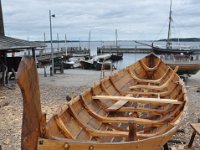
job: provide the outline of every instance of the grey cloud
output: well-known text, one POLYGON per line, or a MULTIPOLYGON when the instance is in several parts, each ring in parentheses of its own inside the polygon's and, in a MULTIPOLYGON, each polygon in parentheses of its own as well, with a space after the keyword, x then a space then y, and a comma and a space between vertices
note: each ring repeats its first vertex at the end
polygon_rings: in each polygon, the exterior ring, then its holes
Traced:
MULTIPOLYGON (((136 0, 103 0, 99 1, 91 0, 31 0, 2 0, 6 33, 15 36, 23 38, 29 37, 34 40, 41 40, 44 32, 47 34, 47 38, 49 38, 49 22, 48 11, 52 10, 52 14, 56 13, 56 18, 52 18, 53 30, 54 38, 58 32, 62 38, 65 33, 66 33, 69 39, 76 39, 87 40, 89 30, 92 30, 92 40, 114 40, 114 31, 116 27, 119 31, 120 39, 150 39, 155 40, 154 37, 162 38, 166 38, 167 25, 169 10, 169 0, 144 0, 140 1, 136 0), (159 35, 160 37, 157 36, 163 27, 163 32, 159 35)), ((174 0, 173 4, 174 26, 181 29, 186 28, 191 31, 190 27, 195 28, 196 32, 190 36, 198 36, 199 29, 198 25, 200 20, 198 16, 200 12, 199 5, 200 7, 199 0, 174 0), (181 26, 182 23, 185 27, 181 26)), ((186 32, 182 33, 186 36, 186 32)))

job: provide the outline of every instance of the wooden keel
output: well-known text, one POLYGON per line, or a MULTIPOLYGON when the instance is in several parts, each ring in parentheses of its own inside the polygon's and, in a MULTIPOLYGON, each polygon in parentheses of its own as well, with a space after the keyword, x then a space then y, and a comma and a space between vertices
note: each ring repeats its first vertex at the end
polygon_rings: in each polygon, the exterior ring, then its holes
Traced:
POLYGON ((24 57, 21 62, 19 66, 16 78, 18 84, 21 90, 23 98, 23 119, 22 124, 21 145, 21 149, 24 150, 36 150, 37 146, 38 137, 43 137, 40 135, 43 135, 40 130, 42 129, 45 130, 45 128, 41 128, 40 123, 43 119, 41 110, 40 99, 40 95, 38 77, 35 61, 30 57, 24 57))

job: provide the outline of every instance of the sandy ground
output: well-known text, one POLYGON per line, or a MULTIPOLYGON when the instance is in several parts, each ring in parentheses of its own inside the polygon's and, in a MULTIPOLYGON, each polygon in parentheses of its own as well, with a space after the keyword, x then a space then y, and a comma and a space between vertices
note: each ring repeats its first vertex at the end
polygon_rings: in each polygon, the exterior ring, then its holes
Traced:
MULTIPOLYGON (((100 78, 100 72, 98 71, 72 69, 70 70, 65 70, 65 74, 57 74, 53 77, 47 76, 49 77, 44 77, 43 70, 39 70, 40 83, 41 93, 41 100, 42 108, 43 112, 47 113, 47 118, 50 118, 60 105, 67 102, 66 97, 67 95, 71 97, 80 94, 84 90, 94 84, 94 82, 98 82, 100 78)), ((19 150, 20 148, 21 125, 22 113, 22 98, 21 93, 18 86, 15 86, 16 89, 10 90, 4 87, 0 87, 0 144, 3 150, 19 150)), ((192 133, 192 130, 189 124, 191 122, 197 122, 197 118, 200 118, 200 93, 196 91, 200 85, 200 71, 198 74, 193 76, 189 78, 187 85, 187 93, 189 101, 187 114, 183 120, 179 128, 183 130, 183 132, 178 133, 172 138, 188 143, 192 133)), ((200 140, 199 136, 196 136, 192 149, 200 149, 200 140)), ((110 72, 105 73, 109 74, 110 72)))

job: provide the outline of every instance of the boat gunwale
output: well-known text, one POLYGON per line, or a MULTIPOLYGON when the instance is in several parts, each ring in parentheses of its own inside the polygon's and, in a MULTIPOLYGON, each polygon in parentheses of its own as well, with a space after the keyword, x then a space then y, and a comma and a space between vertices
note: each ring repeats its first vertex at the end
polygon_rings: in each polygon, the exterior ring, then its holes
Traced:
MULTIPOLYGON (((120 72, 126 71, 127 73, 127 69, 128 69, 135 64, 133 64, 119 71, 112 75, 105 78, 98 83, 93 85, 92 87, 85 90, 79 95, 73 98, 73 100, 69 102, 61 108, 61 111, 59 111, 55 114, 59 115, 63 115, 61 114, 66 111, 69 108, 68 105, 72 105, 78 101, 79 101, 81 97, 89 92, 93 95, 91 92, 92 92, 92 88, 94 88, 98 86, 101 86, 102 83, 106 81, 109 81, 110 78, 116 75, 120 72)), ((181 115, 178 118, 178 123, 174 124, 174 127, 173 127, 169 130, 163 134, 162 135, 158 135, 151 137, 150 137, 143 139, 138 140, 140 141, 144 141, 165 136, 173 131, 178 128, 177 124, 178 124, 184 115, 186 109, 187 99, 186 92, 185 94, 186 89, 183 85, 184 85, 183 81, 181 80, 179 76, 178 76, 180 84, 181 82, 183 83, 182 86, 180 87, 182 87, 181 91, 182 91, 184 95, 184 99, 183 97, 185 103, 183 105, 183 111, 180 111, 179 115, 181 115)), ((107 142, 99 143, 98 141, 94 142, 90 141, 90 142, 85 141, 81 141, 77 139, 72 140, 71 138, 70 140, 76 143, 77 142, 79 143, 84 142, 84 144, 89 144, 93 143, 100 144, 111 144, 109 143, 119 144, 115 142, 107 142)), ((130 143, 139 142, 137 141, 122 141, 124 142, 120 142, 120 144, 123 143, 130 143)), ((177 121, 177 120, 175 121, 176 123, 177 121)))

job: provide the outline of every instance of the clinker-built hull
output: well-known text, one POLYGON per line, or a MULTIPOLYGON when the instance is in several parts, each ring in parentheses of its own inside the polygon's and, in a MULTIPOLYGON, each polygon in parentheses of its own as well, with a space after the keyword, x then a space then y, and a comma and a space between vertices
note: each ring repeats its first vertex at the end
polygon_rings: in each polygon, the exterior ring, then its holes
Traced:
POLYGON ((97 84, 85 91, 80 95, 74 98, 68 103, 61 107, 60 111, 53 115, 51 119, 47 122, 41 111, 40 100, 40 95, 37 74, 34 61, 29 58, 23 58, 17 74, 17 81, 22 91, 24 104, 22 134, 22 148, 26 149, 53 150, 89 150, 109 150, 113 149, 118 150, 124 149, 131 150, 160 150, 175 133, 178 125, 182 118, 186 108, 187 99, 184 84, 176 73, 177 67, 173 70, 163 63, 161 59, 151 54, 118 72, 102 80, 97 84))

